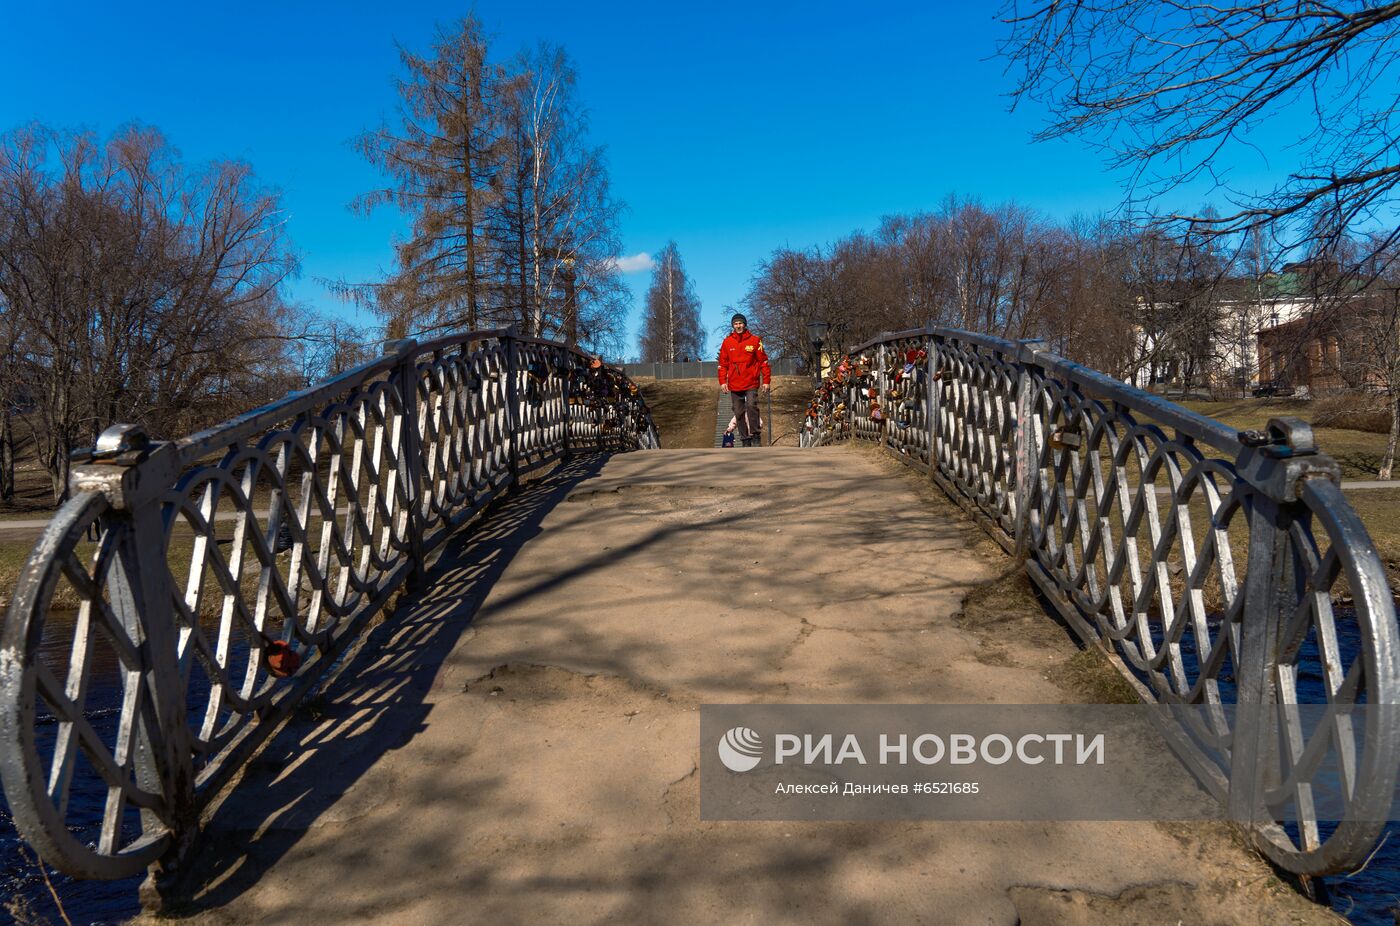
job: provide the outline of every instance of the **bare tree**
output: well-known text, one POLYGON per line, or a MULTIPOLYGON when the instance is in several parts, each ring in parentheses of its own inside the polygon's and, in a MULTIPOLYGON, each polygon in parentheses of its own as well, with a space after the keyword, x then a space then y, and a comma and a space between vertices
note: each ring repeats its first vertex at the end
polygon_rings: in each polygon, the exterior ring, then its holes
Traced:
POLYGON ((1299 131, 1298 160, 1285 179, 1266 195, 1231 194, 1233 208, 1219 215, 1172 216, 1204 233, 1226 235, 1264 228, 1291 247, 1315 244, 1318 228, 1310 219, 1319 208, 1334 214, 1323 234, 1334 235, 1393 214, 1400 177, 1400 85, 1394 78, 1400 55, 1400 3, 1321 3, 1290 0, 1232 3, 1143 0, 1008 0, 1002 12, 1011 29, 1000 50, 1019 75, 1015 98, 1045 103, 1053 117, 1039 137, 1084 136, 1099 145, 1151 195, 1203 174, 1213 176, 1213 158, 1229 148, 1250 144, 1243 136, 1261 121, 1289 110, 1290 128, 1299 131), (1298 120, 1295 105, 1311 113, 1298 120))
POLYGON ((285 240, 277 193, 258 187, 247 164, 219 163, 193 170, 183 167, 158 131, 140 127, 121 130, 102 146, 92 137, 29 127, 3 136, 0 147, 0 327, 20 332, 11 349, 25 377, 26 417, 57 499, 66 491, 69 455, 115 420, 142 422, 157 433, 178 434, 283 393, 289 384, 286 350, 293 318, 279 291, 296 264, 285 240))
POLYGON ((407 76, 399 83, 402 107, 398 124, 363 135, 357 144, 366 157, 388 175, 392 184, 355 200, 361 211, 391 204, 413 219, 412 234, 396 245, 397 269, 384 283, 339 283, 339 292, 373 308, 386 322, 390 336, 515 324, 526 334, 559 338, 600 349, 617 348, 626 307, 619 297, 621 284, 613 258, 619 248, 617 227, 620 204, 612 197, 602 150, 587 144, 587 115, 577 97, 577 76, 562 47, 543 44, 502 64, 494 62, 480 22, 472 16, 443 31, 427 56, 400 50, 407 76))
MULTIPOLYGON (((836 305, 832 295, 834 290, 828 264, 819 252, 782 249, 760 264, 752 279, 744 299, 744 307, 754 330, 761 331, 769 357, 799 357, 808 359, 811 351, 806 331, 808 323, 820 321, 830 324, 836 337, 846 337, 849 321, 836 305)), ((721 334, 727 334, 730 328, 726 317, 721 334)))
POLYGON ((656 257, 652 281, 645 298, 640 354, 644 362, 657 361, 672 362, 686 357, 699 358, 704 346, 704 333, 700 321, 700 304, 685 269, 675 242, 669 242, 656 257))
POLYGON ((775 355, 809 357, 806 324, 821 320, 832 326, 832 338, 850 345, 885 331, 913 327, 929 322, 1016 338, 1041 337, 1056 352, 1132 381, 1178 380, 1184 389, 1210 381, 1228 358, 1222 344, 1227 314, 1221 311, 1233 263, 1210 235, 1178 240, 1157 230, 1135 231, 1128 224, 1103 218, 1054 223, 1014 203, 987 207, 976 201, 950 197, 937 212, 885 217, 874 237, 856 232, 827 249, 779 250, 758 267, 744 301, 775 355))
MULTIPOLYGON (((23 383, 27 378, 20 343, 20 327, 12 311, 5 311, 7 304, 0 296, 0 503, 13 500, 16 491, 15 470, 17 447, 15 429, 15 416, 24 397, 23 383)), ((5 237, 0 230, 0 241, 5 237)))
MULTIPOLYGON (((512 101, 506 112, 515 146, 511 160, 525 169, 515 174, 525 187, 515 198, 521 208, 508 226, 519 226, 512 239, 521 242, 517 249, 527 271, 519 276, 529 283, 521 298, 523 327, 527 332, 547 336, 561 336, 570 344, 591 338, 605 315, 616 315, 619 306, 615 298, 620 281, 613 257, 621 247, 617 226, 621 205, 612 197, 603 151, 587 143, 587 115, 577 97, 577 75, 562 47, 544 44, 518 56, 512 70, 512 101)), ((607 327, 620 325, 620 314, 607 327)))
POLYGON ((1378 287, 1359 298, 1354 312, 1348 313, 1347 324, 1341 337, 1343 370, 1360 381, 1363 388, 1383 396, 1389 412, 1390 423, 1387 444, 1379 466, 1379 479, 1391 479, 1400 435, 1400 280, 1393 280, 1389 286, 1378 287))
POLYGON ((371 329, 339 319, 318 317, 306 320, 303 336, 293 345, 291 353, 298 375, 299 385, 306 386, 326 378, 339 375, 383 355, 383 342, 371 329))

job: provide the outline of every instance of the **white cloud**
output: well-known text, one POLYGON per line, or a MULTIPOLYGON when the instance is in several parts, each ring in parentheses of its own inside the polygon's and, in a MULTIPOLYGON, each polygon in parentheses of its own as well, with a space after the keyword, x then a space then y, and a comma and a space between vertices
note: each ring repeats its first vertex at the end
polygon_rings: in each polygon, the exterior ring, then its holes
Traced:
POLYGON ((638 254, 612 258, 613 263, 622 273, 632 273, 651 270, 655 267, 655 262, 648 252, 639 252, 638 254))

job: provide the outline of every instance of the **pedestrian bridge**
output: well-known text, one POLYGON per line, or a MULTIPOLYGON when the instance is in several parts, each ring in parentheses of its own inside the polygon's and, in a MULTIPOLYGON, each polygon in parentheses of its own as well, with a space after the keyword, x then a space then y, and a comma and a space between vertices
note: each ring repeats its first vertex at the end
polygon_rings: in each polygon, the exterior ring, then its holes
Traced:
POLYGON ((929 327, 861 344, 817 394, 798 449, 664 450, 642 398, 625 376, 561 345, 491 331, 396 345, 386 357, 199 435, 163 443, 118 426, 73 473, 73 495, 42 536, 15 592, 0 647, 0 771, 17 826, 44 859, 79 878, 120 878, 146 872, 149 905, 175 895, 263 922, 329 919, 416 922, 563 916, 657 921, 679 909, 713 920, 742 909, 764 917, 1015 921, 1053 903, 1134 904, 1125 889, 1151 883, 1154 915, 1295 902, 1251 887, 1258 863, 1223 836, 1197 833, 1194 854, 1153 824, 721 824, 698 819, 698 705, 706 703, 1060 703, 1073 697, 1051 680, 1076 650, 1040 612, 984 627, 959 617, 969 591, 1021 566, 1080 641, 1103 649, 1144 701, 1194 705, 1279 704, 1276 723, 1241 731, 1222 708, 1205 727, 1164 731, 1192 779, 1249 822, 1255 846, 1279 866, 1308 876, 1352 869, 1367 859, 1388 816, 1400 752, 1395 716, 1372 711, 1351 723, 1350 706, 1400 701, 1400 648, 1386 571, 1304 422, 1285 419, 1244 435, 1024 343, 929 327), (1322 729, 1307 734, 1284 707, 1313 700, 1332 708, 1322 729), (1309 814, 1321 789, 1337 791, 1347 819, 1335 824, 1309 814))

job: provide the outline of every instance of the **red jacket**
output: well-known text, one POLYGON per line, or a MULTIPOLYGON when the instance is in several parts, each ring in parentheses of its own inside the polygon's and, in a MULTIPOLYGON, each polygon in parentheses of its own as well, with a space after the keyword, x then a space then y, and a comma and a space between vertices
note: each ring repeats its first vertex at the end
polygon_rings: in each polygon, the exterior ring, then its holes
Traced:
POLYGON ((718 377, 721 385, 727 385, 730 390, 738 392, 746 391, 771 382, 771 370, 761 340, 746 329, 743 333, 730 333, 723 342, 718 357, 718 377))

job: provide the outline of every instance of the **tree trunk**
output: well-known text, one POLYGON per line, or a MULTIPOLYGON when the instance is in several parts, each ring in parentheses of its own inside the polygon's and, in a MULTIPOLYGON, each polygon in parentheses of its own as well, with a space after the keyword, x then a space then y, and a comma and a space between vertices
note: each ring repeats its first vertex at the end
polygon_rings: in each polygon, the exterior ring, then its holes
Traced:
POLYGON ((15 494, 15 454, 12 418, 7 402, 5 407, 0 409, 0 501, 12 501, 15 494))
POLYGON ((1391 420, 1387 446, 1381 462, 1379 473, 1379 478, 1387 480, 1392 478, 1392 471, 1397 448, 1397 441, 1400 437, 1400 394, 1392 397, 1390 404, 1391 420))
POLYGON ((565 268, 563 276, 563 283, 565 291, 565 312, 564 327, 566 344, 572 347, 577 345, 578 335, 578 317, 574 270, 572 266, 565 268))
POLYGON ((68 494, 71 447, 71 442, 54 438, 46 467, 50 476, 53 501, 57 506, 67 500, 68 494))
MULTIPOLYGON (((480 76, 469 73, 464 75, 466 87, 464 134, 462 145, 463 201, 464 217, 461 230, 464 240, 465 284, 467 299, 467 310, 466 329, 475 330, 478 325, 478 284, 477 273, 476 210, 474 180, 476 161, 471 134, 479 113, 473 106, 481 103, 480 88, 476 82, 480 76)), ((463 60, 471 61, 469 48, 463 60)))

